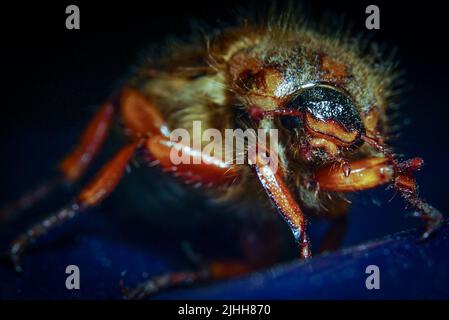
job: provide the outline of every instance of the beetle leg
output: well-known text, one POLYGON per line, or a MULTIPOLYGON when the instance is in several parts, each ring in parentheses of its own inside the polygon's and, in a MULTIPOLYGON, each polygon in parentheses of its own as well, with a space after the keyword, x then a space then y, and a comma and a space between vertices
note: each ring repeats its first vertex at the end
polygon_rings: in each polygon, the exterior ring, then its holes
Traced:
POLYGON ((112 192, 120 181, 129 162, 134 153, 137 144, 131 144, 124 147, 105 165, 91 182, 84 188, 73 202, 40 222, 36 224, 29 229, 12 242, 9 252, 12 261, 15 267, 16 271, 20 272, 22 269, 20 265, 20 256, 28 245, 39 237, 45 234, 50 230, 68 220, 72 219, 88 208, 98 204, 112 192))
POLYGON ((423 160, 420 158, 412 158, 412 159, 399 163, 395 163, 394 168, 395 168, 394 187, 400 194, 408 206, 414 209, 415 211, 412 216, 420 218, 426 222, 426 230, 421 236, 421 240, 427 239, 441 224, 443 220, 443 216, 440 211, 421 199, 418 194, 418 187, 415 179, 413 175, 414 171, 418 171, 423 164, 423 160))
POLYGON ((5 221, 11 218, 17 218, 19 214, 29 209, 34 205, 43 199, 53 191, 61 185, 61 176, 57 176, 50 179, 46 180, 42 182, 31 190, 28 191, 23 194, 17 199, 11 203, 4 205, 0 210, 0 221, 5 221))
POLYGON ((33 190, 26 193, 13 203, 4 207, 0 211, 0 220, 2 220, 18 214, 28 209, 49 194, 51 191, 65 183, 74 183, 80 178, 94 158, 107 136, 113 117, 114 107, 112 102, 106 102, 95 114, 85 129, 78 145, 74 148, 72 152, 63 159, 59 166, 59 175, 39 185, 33 190))
POLYGON ((258 179, 278 211, 289 225, 299 248, 299 255, 301 259, 311 258, 311 253, 309 241, 306 232, 306 220, 304 215, 298 204, 291 194, 278 171, 273 170, 273 168, 257 155, 255 159, 251 164, 254 169, 258 179))
POLYGON ((349 176, 346 176, 339 166, 335 166, 334 164, 330 164, 319 169, 315 174, 315 179, 321 191, 345 192, 349 192, 370 189, 392 181, 394 175, 394 171, 388 158, 368 158, 350 162, 351 172, 349 176))
POLYGON ((419 198, 416 183, 412 173, 422 166, 422 159, 415 158, 399 163, 390 157, 382 158, 369 158, 350 162, 351 170, 350 176, 346 177, 342 171, 337 167, 333 165, 328 165, 320 169, 316 172, 315 177, 320 189, 324 191, 343 192, 349 192, 370 189, 384 184, 391 183, 395 189, 409 206, 415 210, 414 216, 422 218, 427 224, 425 232, 422 235, 422 239, 426 238, 442 223, 442 214, 434 207, 419 198))
MULTIPOLYGON (((65 183, 71 184, 79 180, 91 163, 101 148, 108 135, 114 116, 116 102, 110 99, 97 111, 88 124, 83 133, 78 143, 75 147, 59 164, 59 174, 55 177, 42 183, 30 191, 26 193, 13 203, 6 206, 0 209, 0 221, 15 216, 31 207, 50 193, 51 191, 65 183)), ((158 110, 138 91, 130 88, 125 88, 120 92, 119 99, 120 111, 126 130, 134 141, 136 141, 150 134, 167 134, 168 130, 158 110)))
MULTIPOLYGON (((196 150, 191 147, 178 142, 169 141, 169 138, 159 135, 148 138, 144 145, 144 150, 146 150, 151 160, 156 160, 161 168, 165 171, 170 172, 181 181, 188 184, 211 186, 226 185, 234 182, 239 177, 239 172, 236 166, 228 163, 218 158, 196 150), (173 154, 179 152, 183 154, 180 157, 181 162, 173 161, 173 154)), ((177 153, 176 157, 180 156, 177 153)))
POLYGON ((229 164, 217 157, 209 155, 179 142, 171 141, 169 137, 170 133, 168 127, 158 109, 145 97, 139 92, 133 89, 125 89, 122 94, 121 101, 121 109, 122 117, 129 134, 137 138, 145 136, 145 140, 143 147, 150 163, 156 161, 163 170, 171 173, 181 181, 188 184, 193 184, 196 186, 213 186, 231 183, 238 177, 239 173, 236 166, 229 164), (176 161, 175 157, 182 161, 176 161))
POLYGON ((115 107, 112 102, 106 102, 97 112, 89 123, 82 136, 79 142, 70 154, 67 155, 60 163, 59 168, 66 182, 72 183, 78 180, 82 176, 100 149, 108 134, 112 121, 115 107))
POLYGON ((123 280, 119 282, 124 299, 128 300, 133 299, 142 299, 160 292, 167 289, 189 285, 195 283, 227 279, 241 276, 250 272, 251 268, 246 264, 241 262, 224 260, 226 261, 214 261, 210 263, 205 267, 195 271, 183 271, 170 273, 154 277, 141 283, 136 288, 130 289, 125 287, 123 280))
POLYGON ((121 119, 125 127, 126 134, 127 134, 136 140, 152 135, 159 135, 168 136, 169 132, 167 125, 164 120, 163 117, 158 109, 150 100, 137 90, 130 88, 126 88, 122 90, 120 97, 120 107, 121 119))

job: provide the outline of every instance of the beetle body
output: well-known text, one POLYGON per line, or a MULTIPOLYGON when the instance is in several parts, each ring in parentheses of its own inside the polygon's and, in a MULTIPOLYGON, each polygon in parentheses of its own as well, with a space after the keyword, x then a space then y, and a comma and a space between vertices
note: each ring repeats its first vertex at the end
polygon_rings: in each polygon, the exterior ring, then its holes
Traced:
MULTIPOLYGON (((205 37, 193 37, 191 43, 171 45, 160 57, 150 59, 138 68, 126 83, 100 108, 87 127, 78 145, 60 164, 59 182, 75 183, 82 175, 98 152, 109 131, 113 119, 118 119, 128 141, 69 205, 30 229, 13 242, 10 253, 16 269, 20 271, 19 256, 29 243, 55 226, 98 204, 113 191, 138 150, 144 154, 144 162, 176 177, 180 181, 205 190, 211 198, 236 203, 255 203, 278 211, 291 229, 302 259, 311 257, 311 249, 306 231, 307 220, 303 210, 332 218, 344 217, 348 204, 343 193, 368 189, 390 183, 427 224, 422 238, 426 238, 441 224, 440 212, 419 198, 413 174, 423 163, 420 157, 400 162, 385 143, 388 133, 387 109, 393 106, 397 74, 391 61, 379 62, 379 55, 363 49, 359 39, 349 38, 341 33, 331 36, 305 26, 302 20, 290 14, 288 18, 272 17, 261 23, 244 23, 215 32, 205 37), (274 151, 259 143, 256 148, 278 159, 278 168, 268 165, 260 154, 249 157, 247 163, 239 165, 203 150, 211 141, 203 140, 187 145, 170 138, 175 129, 182 128, 195 137, 194 122, 201 122, 201 130, 216 129, 223 137, 228 129, 254 129, 266 132, 275 128, 279 134, 277 147, 274 151), (194 163, 173 163, 172 150, 180 151, 194 163)), ((130 297, 143 297, 160 289, 197 280, 228 278, 252 270, 247 265, 228 262, 210 263, 206 269, 153 279, 131 292, 130 297)), ((42 196, 41 192, 22 199, 12 208, 16 211, 25 208, 42 196)), ((338 246, 339 239, 330 239, 331 246, 338 246)))
MULTIPOLYGON (((333 193, 332 197, 338 204, 333 204, 328 192, 321 192, 317 185, 313 183, 315 171, 320 165, 331 162, 344 155, 348 160, 376 156, 378 151, 370 147, 362 146, 354 149, 347 146, 337 151, 335 144, 320 137, 308 135, 306 125, 300 124, 292 130, 282 123, 290 119, 269 118, 261 120, 251 118, 251 111, 256 108, 263 112, 289 108, 293 98, 302 90, 313 88, 330 88, 330 101, 343 97, 351 97, 353 104, 343 120, 358 127, 359 133, 366 131, 383 136, 387 133, 386 109, 394 92, 392 83, 396 76, 390 61, 380 64, 370 55, 363 55, 361 50, 348 40, 326 36, 291 22, 286 21, 264 26, 247 26, 228 29, 213 37, 199 40, 196 46, 177 47, 173 52, 169 52, 160 60, 152 61, 141 66, 128 85, 138 90, 151 102, 151 106, 158 109, 170 128, 184 128, 192 132, 193 121, 201 121, 202 129, 214 128, 223 132, 230 128, 277 128, 281 131, 280 156, 282 169, 287 173, 289 187, 304 206, 316 212, 338 214, 338 208, 342 208, 341 197, 333 193)), ((253 174, 248 168, 240 168, 243 177, 224 192, 221 188, 214 196, 229 198, 244 196, 253 197, 254 201, 266 201, 256 191, 253 174), (254 192, 242 192, 242 190, 254 190, 254 192)), ((131 119, 128 123, 127 131, 136 131, 131 119)), ((121 117, 127 119, 139 116, 135 114, 129 116, 126 112, 121 117)), ((329 120, 336 119, 339 115, 331 114, 329 120)), ((203 145, 210 141, 202 141, 203 145)))

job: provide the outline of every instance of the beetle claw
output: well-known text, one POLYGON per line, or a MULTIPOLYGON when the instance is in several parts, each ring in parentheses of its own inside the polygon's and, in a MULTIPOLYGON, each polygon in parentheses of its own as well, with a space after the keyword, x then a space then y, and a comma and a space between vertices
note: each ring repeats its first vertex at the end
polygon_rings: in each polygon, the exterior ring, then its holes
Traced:
POLYGON ((351 167, 349 163, 350 162, 345 161, 342 166, 345 177, 349 177, 349 176, 351 172, 351 167))

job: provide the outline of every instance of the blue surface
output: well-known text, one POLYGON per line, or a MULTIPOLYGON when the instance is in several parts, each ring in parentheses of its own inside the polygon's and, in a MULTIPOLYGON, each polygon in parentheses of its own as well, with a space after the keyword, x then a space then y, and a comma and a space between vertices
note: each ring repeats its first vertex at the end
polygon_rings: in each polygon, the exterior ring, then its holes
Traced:
MULTIPOLYGON (((415 230, 399 233, 371 242, 332 253, 319 256, 307 262, 295 261, 275 266, 238 279, 161 293, 153 298, 158 299, 344 299, 384 299, 395 298, 406 299, 449 298, 449 223, 445 222, 443 228, 426 243, 416 243, 420 231, 415 230), (365 289, 366 267, 372 264, 379 266, 381 290, 369 290, 365 289)), ((121 299, 118 282, 122 275, 127 285, 132 286, 146 278, 172 270, 178 270, 189 267, 179 248, 160 238, 151 240, 152 235, 139 235, 138 227, 134 226, 134 236, 120 231, 120 225, 108 222, 102 214, 95 216, 83 216, 78 224, 84 225, 83 232, 73 238, 73 226, 65 227, 54 235, 59 240, 51 239, 41 242, 38 248, 31 250, 23 259, 25 270, 21 275, 15 274, 11 267, 1 263, 0 268, 0 298, 5 299, 16 298, 39 299, 121 299), (81 289, 69 291, 65 287, 65 267, 70 264, 79 265, 81 276, 81 289), (149 241, 154 241, 148 248, 143 244, 149 241), (68 232, 71 236, 60 235, 68 232)))

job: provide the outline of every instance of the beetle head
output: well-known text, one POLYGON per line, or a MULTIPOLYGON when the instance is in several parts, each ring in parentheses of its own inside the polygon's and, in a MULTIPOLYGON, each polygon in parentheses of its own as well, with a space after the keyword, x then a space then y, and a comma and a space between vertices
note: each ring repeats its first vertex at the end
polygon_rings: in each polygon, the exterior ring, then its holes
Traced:
POLYGON ((361 137, 364 132, 364 127, 360 116, 352 100, 347 93, 332 86, 328 85, 312 85, 304 88, 298 91, 289 101, 285 103, 280 119, 281 126, 290 131, 298 138, 297 140, 303 148, 304 154, 306 158, 313 158, 317 156, 324 160, 338 158, 340 153, 343 149, 353 148, 359 145, 361 141, 361 137), (299 135, 303 135, 302 139, 299 135))

